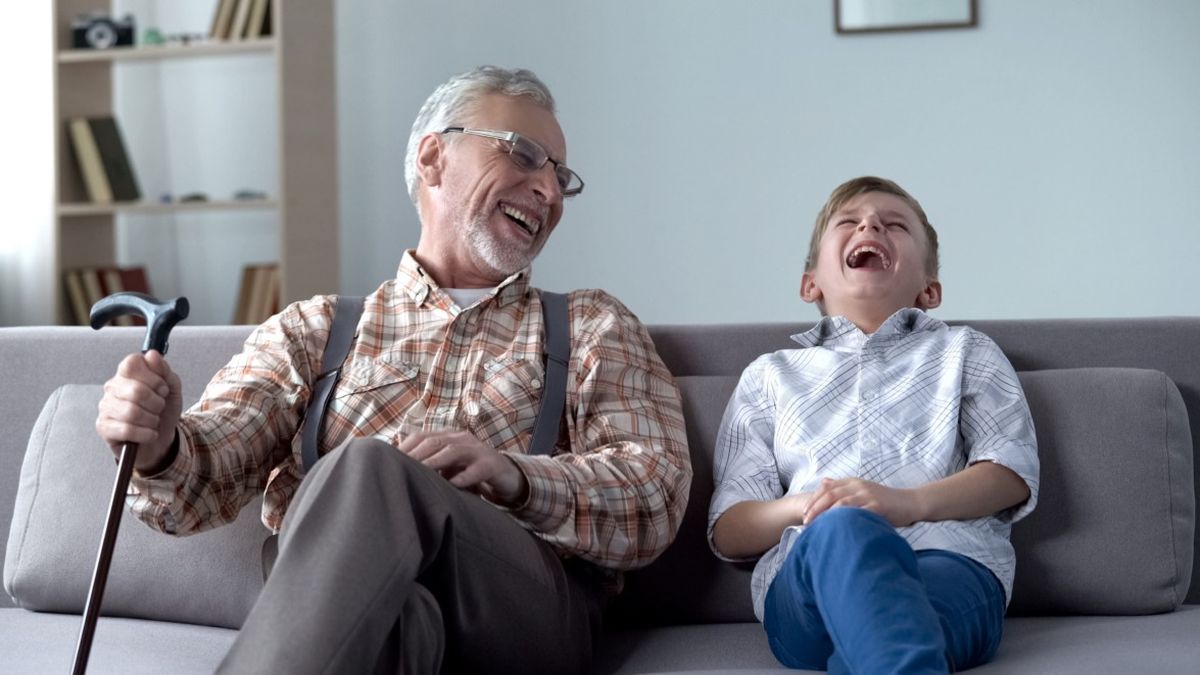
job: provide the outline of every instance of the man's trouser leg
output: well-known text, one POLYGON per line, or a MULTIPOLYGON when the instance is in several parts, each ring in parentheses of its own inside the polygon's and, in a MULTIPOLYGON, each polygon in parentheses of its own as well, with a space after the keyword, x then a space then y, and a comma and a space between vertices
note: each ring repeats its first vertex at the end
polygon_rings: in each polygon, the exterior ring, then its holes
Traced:
POLYGON ((784 665, 835 672, 939 673, 978 665, 993 657, 1000 638, 1004 605, 1003 587, 987 569, 965 557, 942 551, 915 552, 886 520, 861 508, 834 508, 819 516, 796 542, 770 588, 766 599, 764 623, 772 650, 784 665))
POLYGON ((303 483, 286 516, 276 564, 221 669, 230 672, 261 673, 373 672, 378 662, 436 664, 439 637, 446 647, 440 658, 446 672, 582 672, 590 665, 592 629, 599 610, 590 586, 568 572, 550 547, 517 525, 512 518, 476 496, 453 487, 440 476, 383 442, 357 438, 322 459, 303 483), (422 588, 437 600, 433 612, 422 588))

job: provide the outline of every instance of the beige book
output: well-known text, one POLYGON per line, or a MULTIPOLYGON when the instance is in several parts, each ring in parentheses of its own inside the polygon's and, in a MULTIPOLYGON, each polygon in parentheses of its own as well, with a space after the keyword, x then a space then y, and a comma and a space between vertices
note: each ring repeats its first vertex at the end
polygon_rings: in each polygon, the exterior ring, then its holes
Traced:
POLYGON ((260 37, 265 34, 263 27, 267 8, 271 0, 254 0, 254 3, 246 30, 245 35, 246 39, 255 39, 260 37))
POLYGON ((213 22, 210 31, 210 38, 220 40, 228 39, 237 0, 219 0, 216 8, 214 14, 213 22))
POLYGON ((237 7, 229 37, 230 40, 239 40, 244 39, 250 16, 255 0, 237 0, 237 7))
POLYGON ((89 325, 90 307, 87 300, 87 296, 78 270, 66 270, 64 276, 65 288, 74 323, 81 325, 89 325))
POLYGON ((99 271, 94 268, 85 268, 78 271, 83 284, 87 300, 88 314, 90 316, 90 310, 98 301, 104 297, 103 290, 100 281, 99 271))

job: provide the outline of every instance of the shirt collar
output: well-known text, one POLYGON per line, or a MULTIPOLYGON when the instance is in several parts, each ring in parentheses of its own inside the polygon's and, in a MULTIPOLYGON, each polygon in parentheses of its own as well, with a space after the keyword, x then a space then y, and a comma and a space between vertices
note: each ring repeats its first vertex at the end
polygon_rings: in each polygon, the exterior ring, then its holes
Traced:
MULTIPOLYGON (((452 299, 445 293, 432 276, 427 273, 415 258, 413 249, 408 249, 404 253, 398 267, 396 278, 399 291, 411 297, 418 305, 428 302, 438 305, 445 309, 456 307, 452 299)), ((497 305, 501 307, 525 296, 529 287, 530 268, 528 267, 511 275, 496 286, 485 298, 495 298, 497 305)))
POLYGON ((807 331, 793 335, 791 339, 804 347, 847 345, 862 345, 869 341, 879 341, 900 338, 913 333, 936 329, 945 326, 944 322, 930 316, 922 310, 910 307, 900 309, 888 318, 874 334, 866 335, 852 322, 844 316, 823 317, 815 326, 807 331))

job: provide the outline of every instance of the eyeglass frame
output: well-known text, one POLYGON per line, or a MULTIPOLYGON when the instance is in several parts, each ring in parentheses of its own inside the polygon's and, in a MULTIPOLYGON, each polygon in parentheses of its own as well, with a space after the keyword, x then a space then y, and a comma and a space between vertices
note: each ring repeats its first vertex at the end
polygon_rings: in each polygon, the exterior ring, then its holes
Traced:
POLYGON ((564 198, 574 197, 582 192, 585 184, 579 174, 562 163, 550 157, 549 153, 537 142, 516 132, 464 127, 446 127, 441 133, 457 133, 503 141, 509 143, 508 151, 505 153, 514 164, 523 170, 536 171, 545 166, 547 162, 553 165, 557 183, 564 198), (513 155, 514 149, 519 141, 523 141, 538 149, 544 157, 543 161, 535 167, 529 167, 519 162, 513 155), (560 170, 567 172, 567 185, 563 185, 560 170), (572 179, 578 182, 578 188, 568 189, 572 179))

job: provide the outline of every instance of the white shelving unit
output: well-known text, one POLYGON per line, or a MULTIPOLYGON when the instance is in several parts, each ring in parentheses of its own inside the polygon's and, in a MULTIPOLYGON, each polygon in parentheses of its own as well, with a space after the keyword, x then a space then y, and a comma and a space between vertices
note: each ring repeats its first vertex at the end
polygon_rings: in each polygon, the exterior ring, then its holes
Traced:
MULTIPOLYGON (((138 46, 96 50, 71 48, 71 22, 78 16, 99 11, 111 14, 111 4, 96 0, 55 0, 55 28, 56 208, 53 264, 46 282, 55 284, 58 321, 66 322, 68 315, 62 272, 67 268, 116 265, 116 218, 119 214, 160 215, 270 210, 277 213, 282 303, 336 290, 339 282, 334 21, 332 0, 271 0, 272 37, 237 41, 203 41, 185 45, 138 46), (278 185, 268 191, 269 199, 161 203, 151 200, 100 205, 90 202, 70 146, 65 122, 72 117, 113 115, 113 70, 123 64, 227 57, 242 54, 273 57, 278 102, 274 126, 278 149, 278 185)), ((122 127, 127 147, 134 130, 122 127)), ((227 315, 232 316, 232 297, 227 315)), ((195 28, 207 32, 208 25, 195 28)))

